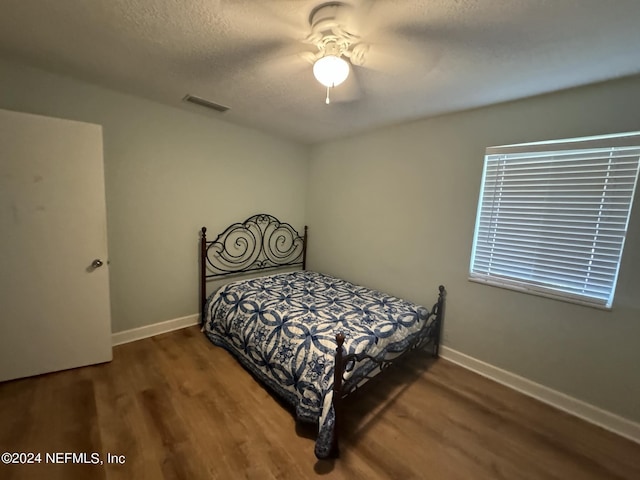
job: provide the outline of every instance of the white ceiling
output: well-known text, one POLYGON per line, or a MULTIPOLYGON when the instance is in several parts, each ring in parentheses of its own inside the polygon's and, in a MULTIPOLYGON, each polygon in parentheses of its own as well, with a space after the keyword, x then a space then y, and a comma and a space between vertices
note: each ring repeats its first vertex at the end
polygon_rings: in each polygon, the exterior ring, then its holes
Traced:
POLYGON ((307 143, 312 143, 359 132, 370 128, 640 73, 640 0, 344 0, 356 8, 349 28, 371 45, 369 68, 354 67, 355 75, 334 90, 335 103, 324 105, 325 89, 313 78, 311 65, 301 58, 299 52, 318 50, 302 41, 309 33, 309 13, 323 0, 0 0, 0 55, 168 104, 307 143), (223 115, 181 102, 187 92, 232 108, 223 115))

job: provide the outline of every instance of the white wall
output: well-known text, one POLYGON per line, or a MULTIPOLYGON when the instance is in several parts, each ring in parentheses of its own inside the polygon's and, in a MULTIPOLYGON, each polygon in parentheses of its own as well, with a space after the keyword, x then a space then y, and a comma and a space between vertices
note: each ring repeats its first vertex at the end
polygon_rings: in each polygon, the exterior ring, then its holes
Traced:
POLYGON ((640 363, 640 200, 636 197, 612 313, 470 282, 467 277, 485 147, 492 145, 640 130, 640 78, 633 78, 416 122, 319 145, 312 149, 307 214, 310 231, 310 267, 430 305, 436 298, 437 284, 444 283, 448 291, 443 343, 449 347, 635 421, 640 421, 640 377, 635 370, 640 363))
POLYGON ((272 214, 300 229, 304 225, 306 184, 308 171, 308 148, 218 120, 211 115, 202 115, 165 106, 82 82, 0 60, 0 108, 97 123, 103 126, 112 314, 112 331, 116 332, 192 314, 198 313, 198 233, 203 225, 208 227, 210 234, 221 230, 231 223, 264 211, 272 214))

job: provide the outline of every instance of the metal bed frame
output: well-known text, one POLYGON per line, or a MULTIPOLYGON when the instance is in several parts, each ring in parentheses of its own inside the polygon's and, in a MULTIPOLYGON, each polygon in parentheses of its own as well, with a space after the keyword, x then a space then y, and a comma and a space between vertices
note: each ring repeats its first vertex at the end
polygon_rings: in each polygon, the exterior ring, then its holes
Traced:
MULTIPOLYGON (((306 270, 306 262, 308 227, 304 226, 304 234, 300 235, 290 224, 282 222, 272 215, 266 214, 258 214, 248 218, 243 222, 230 225, 212 241, 206 240, 207 227, 201 228, 200 259, 200 281, 201 323, 204 323, 206 302, 206 282, 212 279, 253 272, 300 266, 302 270, 306 270)), ((427 318, 424 325, 406 351, 391 360, 378 360, 364 353, 358 354, 345 354, 343 346, 345 338, 342 332, 336 335, 336 350, 334 360, 334 373, 333 404, 335 415, 333 442, 331 452, 332 457, 339 457, 339 434, 343 424, 343 401, 350 394, 357 390, 362 382, 350 385, 345 381, 345 374, 351 371, 357 362, 367 359, 375 363, 379 367, 366 378, 371 378, 391 365, 415 350, 431 347, 433 357, 438 357, 442 322, 444 317, 445 288, 440 284, 438 297, 427 318), (429 322, 430 317, 434 317, 433 321, 429 322)))

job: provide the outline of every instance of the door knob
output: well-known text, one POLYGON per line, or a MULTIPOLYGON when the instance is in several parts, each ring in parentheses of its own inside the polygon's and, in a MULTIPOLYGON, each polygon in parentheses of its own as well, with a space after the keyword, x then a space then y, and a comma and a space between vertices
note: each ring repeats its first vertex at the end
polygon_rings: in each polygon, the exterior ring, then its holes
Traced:
POLYGON ((102 266, 103 264, 103 262, 99 259, 95 259, 91 264, 92 267, 94 268, 98 268, 102 266))

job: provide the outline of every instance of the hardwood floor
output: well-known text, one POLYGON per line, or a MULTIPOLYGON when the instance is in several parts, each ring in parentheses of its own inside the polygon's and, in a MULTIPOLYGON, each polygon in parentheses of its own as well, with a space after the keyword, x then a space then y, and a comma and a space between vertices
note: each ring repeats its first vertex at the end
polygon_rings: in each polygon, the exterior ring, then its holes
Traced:
POLYGON ((315 430, 296 425, 292 414, 253 379, 227 352, 211 344, 195 327, 116 347, 112 363, 0 384, 0 452, 41 452, 42 464, 0 466, 0 479, 237 479, 301 479, 322 476, 339 479, 539 479, 640 479, 640 446, 442 360, 415 358, 402 369, 393 367, 379 382, 349 400, 341 458, 335 461, 317 461, 313 454, 315 430), (45 452, 86 452, 99 454, 104 464, 46 463, 45 452), (126 456, 125 464, 107 463, 107 454, 126 456))

